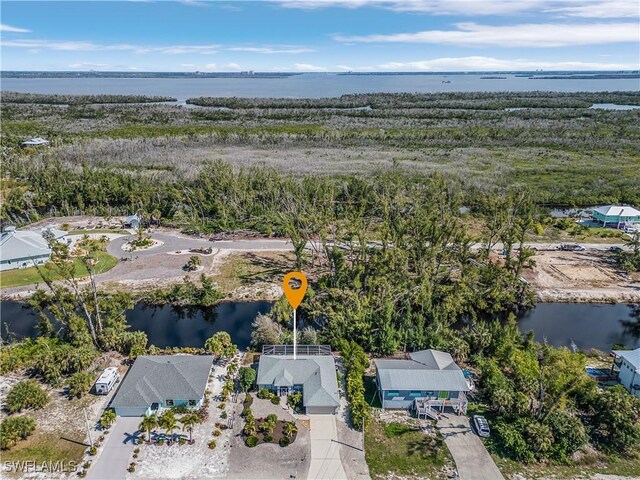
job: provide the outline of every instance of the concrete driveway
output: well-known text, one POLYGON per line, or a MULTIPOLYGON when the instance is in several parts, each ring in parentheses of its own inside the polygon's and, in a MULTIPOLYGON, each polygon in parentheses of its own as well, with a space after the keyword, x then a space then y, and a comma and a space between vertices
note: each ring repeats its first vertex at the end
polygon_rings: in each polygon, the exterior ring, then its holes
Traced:
POLYGON ((138 429, 140 421, 140 417, 118 417, 115 423, 111 428, 104 445, 99 452, 98 458, 94 460, 88 472, 87 478, 93 480, 115 480, 124 479, 128 473, 127 470, 131 461, 131 456, 135 447, 135 439, 134 435, 138 429))
POLYGON ((437 424, 457 466, 460 480, 505 480, 486 449, 481 439, 471 430, 469 418, 465 416, 459 416, 448 414, 444 414, 437 424))
POLYGON ((311 461, 307 478, 310 480, 321 479, 346 480, 347 477, 340 458, 340 445, 338 442, 336 419, 334 415, 308 415, 310 422, 310 433, 311 461))

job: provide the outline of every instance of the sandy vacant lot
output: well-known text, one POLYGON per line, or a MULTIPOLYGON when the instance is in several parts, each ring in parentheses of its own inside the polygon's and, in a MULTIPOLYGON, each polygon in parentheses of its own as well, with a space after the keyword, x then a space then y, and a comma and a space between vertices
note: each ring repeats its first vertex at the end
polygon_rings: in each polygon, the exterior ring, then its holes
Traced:
POLYGON ((551 251, 539 252, 534 258, 536 264, 534 268, 525 272, 523 276, 530 282, 541 301, 640 301, 640 274, 627 275, 616 268, 608 252, 601 252, 588 250, 581 252, 569 252, 551 251))

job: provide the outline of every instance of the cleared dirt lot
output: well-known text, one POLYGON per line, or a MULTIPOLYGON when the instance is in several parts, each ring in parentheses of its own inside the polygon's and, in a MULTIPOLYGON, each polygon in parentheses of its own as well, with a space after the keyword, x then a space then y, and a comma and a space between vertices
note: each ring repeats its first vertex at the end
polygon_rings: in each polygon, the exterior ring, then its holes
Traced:
POLYGON ((633 302, 640 301, 640 274, 626 274, 618 270, 612 260, 611 255, 607 252, 588 250, 581 252, 547 251, 539 252, 534 258, 536 264, 532 269, 525 272, 523 276, 530 282, 541 301, 607 301, 614 300, 620 302, 629 301, 633 302))

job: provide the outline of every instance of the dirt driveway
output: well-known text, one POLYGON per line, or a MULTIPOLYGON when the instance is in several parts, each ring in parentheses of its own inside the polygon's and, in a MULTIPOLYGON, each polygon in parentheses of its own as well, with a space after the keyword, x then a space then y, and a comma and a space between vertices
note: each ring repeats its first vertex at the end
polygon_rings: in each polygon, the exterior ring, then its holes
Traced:
POLYGON ((468 417, 444 414, 437 424, 448 448, 455 461, 460 480, 504 480, 504 478, 480 439, 471 429, 468 417))
POLYGON ((613 263, 610 252, 604 251, 588 250, 580 252, 541 251, 533 258, 536 264, 531 270, 526 270, 523 275, 537 293, 538 297, 541 301, 602 301, 635 302, 640 301, 640 274, 628 274, 619 271, 613 263))

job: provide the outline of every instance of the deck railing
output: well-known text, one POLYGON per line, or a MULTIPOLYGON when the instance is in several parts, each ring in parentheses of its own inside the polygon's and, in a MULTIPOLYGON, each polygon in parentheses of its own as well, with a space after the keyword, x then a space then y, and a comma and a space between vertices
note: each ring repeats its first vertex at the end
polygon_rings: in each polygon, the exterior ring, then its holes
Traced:
MULTIPOLYGON (((328 345, 297 345, 296 350, 297 355, 331 355, 331 347, 328 345)), ((262 355, 293 355, 293 345, 264 345, 262 351, 262 355)))

